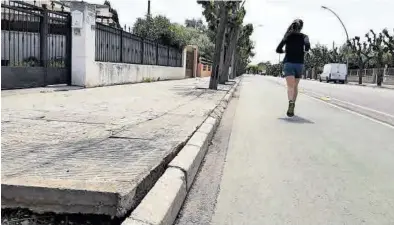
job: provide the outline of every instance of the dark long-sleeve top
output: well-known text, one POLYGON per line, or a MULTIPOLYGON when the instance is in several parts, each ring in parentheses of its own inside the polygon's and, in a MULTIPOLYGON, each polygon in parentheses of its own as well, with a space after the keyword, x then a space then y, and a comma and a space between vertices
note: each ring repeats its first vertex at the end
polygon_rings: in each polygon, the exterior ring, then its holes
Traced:
POLYGON ((304 62, 304 53, 310 50, 310 44, 308 36, 302 33, 293 33, 287 36, 281 41, 276 50, 277 53, 286 53, 284 60, 284 63, 288 62, 289 63, 298 63, 303 64, 304 62), (284 45, 285 47, 285 52, 283 49, 284 45))

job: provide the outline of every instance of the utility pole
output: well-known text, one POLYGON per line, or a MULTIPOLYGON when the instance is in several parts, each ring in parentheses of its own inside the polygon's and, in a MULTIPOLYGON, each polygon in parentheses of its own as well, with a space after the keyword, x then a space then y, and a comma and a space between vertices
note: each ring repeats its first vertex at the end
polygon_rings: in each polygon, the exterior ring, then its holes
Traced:
POLYGON ((147 15, 150 16, 151 14, 151 0, 148 0, 148 8, 147 15))

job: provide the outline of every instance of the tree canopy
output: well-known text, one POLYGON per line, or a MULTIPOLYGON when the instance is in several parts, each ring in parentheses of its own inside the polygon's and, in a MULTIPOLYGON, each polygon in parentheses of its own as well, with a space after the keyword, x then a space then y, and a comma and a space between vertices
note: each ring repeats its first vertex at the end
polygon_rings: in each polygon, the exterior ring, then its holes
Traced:
POLYGON ((109 11, 112 15, 113 24, 109 24, 112 26, 119 28, 121 28, 118 14, 117 10, 113 9, 110 2, 107 0, 105 0, 104 5, 108 6, 109 7, 109 11))
POLYGON ((172 28, 172 24, 169 19, 164 16, 160 15, 153 17, 148 16, 144 18, 138 18, 133 27, 133 33, 143 38, 161 42, 161 43, 169 45, 174 45, 174 39, 173 35, 174 35, 172 28))
POLYGON ((254 57, 255 53, 253 52, 254 48, 254 44, 252 40, 250 38, 252 34, 254 29, 252 24, 247 24, 242 27, 241 34, 238 40, 237 49, 237 50, 239 54, 238 62, 237 62, 239 65, 238 69, 238 73, 240 74, 244 72, 247 66, 251 61, 250 58, 254 57))
MULTIPOLYGON (((239 75, 245 72, 247 66, 250 62, 250 58, 254 56, 255 53, 253 52, 254 44, 251 38, 253 31, 253 25, 251 24, 242 25, 244 16, 245 16, 246 12, 245 8, 242 6, 239 7, 239 1, 227 1, 225 5, 224 5, 227 9, 229 16, 227 27, 228 30, 230 30, 236 26, 241 24, 241 30, 237 42, 237 46, 235 50, 237 55, 235 64, 236 62, 237 74, 239 75)), ((220 6, 220 1, 197 1, 197 3, 201 5, 203 9, 202 13, 206 20, 208 25, 208 35, 212 42, 215 40, 220 18, 219 13, 220 6)), ((226 37, 226 42, 228 45, 229 37, 229 32, 227 32, 226 37)))
POLYGON ((197 19, 194 18, 190 19, 186 19, 185 22, 185 26, 189 28, 193 28, 200 31, 206 31, 207 29, 202 20, 203 19, 197 19))
POLYGON ((327 46, 316 44, 305 57, 305 69, 316 68, 317 72, 321 72, 323 66, 328 63, 346 63, 347 58, 349 61, 349 68, 358 69, 382 67, 387 64, 390 68, 394 66, 394 62, 393 58, 394 54, 394 44, 393 35, 385 28, 381 33, 377 33, 372 30, 365 34, 365 38, 358 36, 353 37, 345 44, 339 48, 335 47, 329 50, 327 46))
POLYGON ((210 39, 205 31, 207 29, 201 19, 189 19, 185 20, 185 25, 174 23, 172 23, 167 17, 160 15, 152 17, 148 16, 142 18, 138 18, 136 22, 133 27, 133 33, 138 36, 158 42, 162 44, 171 46, 179 48, 182 48, 187 45, 194 45, 198 46, 199 52, 202 57, 209 59, 211 59, 214 47, 214 45, 210 39))

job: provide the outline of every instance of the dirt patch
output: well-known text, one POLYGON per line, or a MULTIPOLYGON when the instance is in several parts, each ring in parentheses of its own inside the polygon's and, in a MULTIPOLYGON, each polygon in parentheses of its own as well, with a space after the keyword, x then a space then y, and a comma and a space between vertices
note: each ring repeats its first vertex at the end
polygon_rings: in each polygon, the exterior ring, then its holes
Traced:
POLYGON ((121 220, 116 218, 112 219, 108 216, 93 215, 71 214, 57 214, 51 213, 37 214, 25 209, 1 209, 1 224, 4 225, 88 225, 92 224, 97 225, 121 225, 121 220))

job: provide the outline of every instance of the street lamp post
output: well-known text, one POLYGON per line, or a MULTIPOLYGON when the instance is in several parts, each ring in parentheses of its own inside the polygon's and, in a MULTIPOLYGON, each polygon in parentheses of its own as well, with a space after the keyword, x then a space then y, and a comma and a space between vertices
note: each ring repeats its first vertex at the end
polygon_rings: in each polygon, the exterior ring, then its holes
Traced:
MULTIPOLYGON (((329 11, 335 15, 336 17, 340 22, 341 23, 346 34, 346 38, 347 38, 346 44, 348 43, 350 39, 349 40, 349 36, 346 28, 344 24, 340 18, 334 11, 329 8, 325 6, 320 6, 324 9, 329 11)), ((347 72, 347 74, 346 79, 347 79, 349 68, 349 61, 348 54, 346 56, 347 72)), ((346 49, 348 49, 347 47, 346 49)), ((348 51, 346 52, 348 53, 348 51)))

